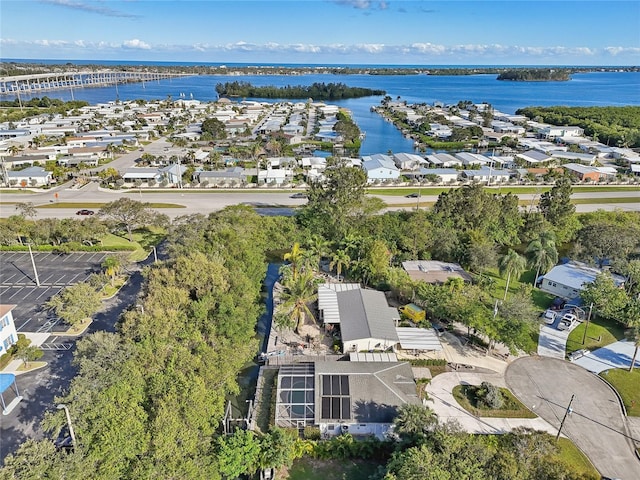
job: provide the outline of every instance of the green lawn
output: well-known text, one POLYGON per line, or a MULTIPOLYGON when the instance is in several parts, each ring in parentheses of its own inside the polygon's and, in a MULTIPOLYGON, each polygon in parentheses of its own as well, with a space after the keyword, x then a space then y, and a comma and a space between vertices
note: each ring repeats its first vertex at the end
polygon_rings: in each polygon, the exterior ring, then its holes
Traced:
MULTIPOLYGON (((419 192, 423 195, 439 195, 440 193, 448 191, 453 188, 459 188, 458 186, 446 187, 421 187, 411 186, 409 187, 390 187, 370 188, 366 191, 371 194, 395 196, 405 195, 419 192)), ((550 190, 551 186, 512 186, 507 185, 501 186, 484 187, 486 191, 493 193, 505 194, 509 193, 518 194, 539 194, 550 190)), ((573 193, 610 192, 631 191, 638 186, 581 186, 573 185, 573 193)), ((594 203, 587 199, 586 203, 594 203)))
POLYGON ((475 416, 480 417, 509 418, 534 418, 538 417, 525 406, 506 388, 500 388, 504 401, 503 409, 490 409, 478 408, 476 405, 475 392, 478 387, 470 385, 457 385, 453 390, 453 395, 457 402, 466 410, 475 416))
POLYGON ((622 399, 626 409, 628 416, 640 416, 640 369, 636 368, 629 373, 628 369, 614 369, 603 372, 599 374, 610 383, 617 391, 622 399))
POLYGON ((600 348, 625 338, 623 326, 616 322, 605 320, 593 315, 589 324, 584 345, 582 343, 586 326, 586 322, 582 323, 571 332, 568 337, 566 350, 568 354, 576 350, 585 348, 591 351, 595 349, 600 348))
POLYGON ((39 193, 28 190, 20 189, 0 189, 0 194, 30 194, 39 193))
POLYGON ((106 248, 113 247, 132 246, 134 249, 129 256, 129 261, 139 261, 145 259, 151 250, 152 246, 157 245, 165 236, 165 232, 158 228, 150 227, 147 229, 141 229, 134 231, 133 236, 134 242, 129 242, 127 235, 121 236, 109 233, 102 238, 102 245, 106 248))
POLYGON ((322 460, 305 457, 295 461, 291 469, 287 472, 278 472, 276 478, 280 480, 368 480, 369 476, 375 473, 378 467, 385 464, 372 459, 370 460, 322 460))
POLYGON ((589 460, 568 438, 560 438, 558 441, 559 452, 555 455, 573 470, 572 471, 579 475, 579 478, 588 479, 599 480, 601 477, 589 460))

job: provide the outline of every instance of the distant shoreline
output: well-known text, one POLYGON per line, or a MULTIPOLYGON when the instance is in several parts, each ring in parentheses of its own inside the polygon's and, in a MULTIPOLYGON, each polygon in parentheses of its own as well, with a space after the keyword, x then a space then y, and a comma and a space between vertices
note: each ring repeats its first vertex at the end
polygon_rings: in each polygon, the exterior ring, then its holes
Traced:
MULTIPOLYGON (((305 65, 283 64, 234 64, 181 62, 154 62, 82 60, 29 60, 0 59, 0 76, 10 76, 60 72, 70 72, 91 71, 108 69, 133 72, 153 70, 159 72, 198 75, 227 75, 231 76, 248 75, 289 75, 293 76, 309 74, 364 75, 467 75, 490 74, 500 75, 515 70, 548 70, 551 66, 490 66, 468 65, 425 66, 391 65, 305 65)), ((577 73, 602 72, 639 72, 639 66, 552 66, 555 71, 565 72, 569 75, 577 73)))

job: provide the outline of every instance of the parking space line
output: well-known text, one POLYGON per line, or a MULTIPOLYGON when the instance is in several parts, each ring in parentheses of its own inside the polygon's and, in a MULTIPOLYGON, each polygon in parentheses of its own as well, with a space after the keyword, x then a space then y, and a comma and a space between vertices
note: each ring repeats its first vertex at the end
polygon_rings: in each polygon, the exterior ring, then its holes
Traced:
POLYGON ((23 290, 22 288, 17 290, 8 298, 10 299, 14 297, 22 291, 23 290))
POLYGON ((82 273, 78 273, 80 274, 76 274, 70 281, 66 282, 70 284, 74 283, 75 279, 82 275, 85 275, 82 273))

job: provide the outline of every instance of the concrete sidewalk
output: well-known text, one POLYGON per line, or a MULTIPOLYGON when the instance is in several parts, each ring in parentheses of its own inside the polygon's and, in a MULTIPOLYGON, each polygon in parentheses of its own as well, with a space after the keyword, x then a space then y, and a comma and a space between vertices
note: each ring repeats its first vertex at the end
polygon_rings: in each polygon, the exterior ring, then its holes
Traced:
POLYGON ((438 375, 425 387, 430 400, 427 401, 428 406, 433 409, 442 423, 453 419, 460 424, 464 431, 475 434, 499 434, 508 432, 518 427, 525 427, 543 431, 553 434, 557 434, 557 429, 539 417, 531 419, 509 418, 496 418, 476 417, 460 406, 453 396, 452 391, 456 385, 480 385, 484 380, 497 386, 507 388, 503 374, 485 374, 462 372, 451 372, 438 375))

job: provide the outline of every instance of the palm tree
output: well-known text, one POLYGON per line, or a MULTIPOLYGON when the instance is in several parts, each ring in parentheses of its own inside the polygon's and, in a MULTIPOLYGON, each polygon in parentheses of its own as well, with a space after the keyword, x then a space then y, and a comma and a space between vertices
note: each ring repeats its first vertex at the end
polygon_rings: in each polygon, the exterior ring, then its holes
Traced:
POLYGON ((105 272, 111 279, 111 285, 113 288, 115 279, 119 272, 122 265, 121 258, 114 256, 110 256, 105 258, 101 266, 105 271, 105 272))
POLYGON ((316 287, 312 271, 304 271, 296 275, 291 277, 285 285, 285 289, 281 297, 283 301, 281 308, 296 325, 296 332, 300 333, 300 329, 304 325, 307 318, 309 317, 315 321, 315 318, 308 305, 317 298, 316 287))
POLYGON ((332 258, 329 267, 332 271, 335 266, 336 270, 338 279, 339 281, 340 279, 343 268, 348 268, 351 263, 351 259, 345 250, 337 250, 332 254, 332 258))
POLYGON ((302 251, 298 242, 295 242, 292 247, 292 250, 289 252, 284 254, 283 259, 286 261, 290 262, 292 271, 292 277, 294 281, 297 276, 302 259, 303 258, 302 251))
POLYGON ((434 411, 427 407, 422 405, 406 404, 399 408, 398 414, 393 421, 395 428, 395 432, 400 436, 405 438, 410 441, 415 441, 426 434, 433 426, 437 424, 437 417, 434 411))
POLYGON ((498 265, 500 274, 502 277, 507 276, 505 292, 503 300, 506 300, 511 276, 519 277, 526 269, 526 259, 510 248, 506 255, 502 256, 498 265))
POLYGON ((305 248, 314 254, 313 255, 317 258, 318 263, 326 256, 329 250, 330 242, 320 235, 318 234, 313 234, 310 239, 306 243, 305 248))
POLYGON ((536 267, 536 274, 533 281, 534 287, 541 272, 545 273, 553 267, 558 262, 558 254, 552 232, 543 232, 538 239, 535 239, 530 242, 525 252, 532 267, 536 267))
POLYGON ((638 352, 640 348, 640 317, 636 317, 630 324, 628 329, 625 333, 625 335, 629 340, 633 342, 635 347, 634 354, 629 367, 629 372, 632 372, 635 365, 638 352))

